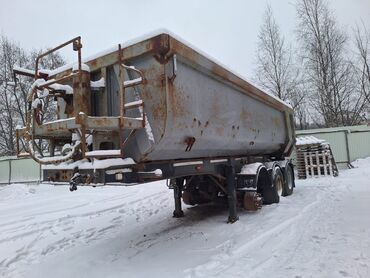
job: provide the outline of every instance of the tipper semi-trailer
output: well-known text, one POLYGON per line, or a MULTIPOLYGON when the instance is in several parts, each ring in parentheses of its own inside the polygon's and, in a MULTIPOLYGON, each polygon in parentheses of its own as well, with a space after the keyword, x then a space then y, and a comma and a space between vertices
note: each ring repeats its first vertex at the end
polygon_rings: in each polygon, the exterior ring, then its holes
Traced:
POLYGON ((190 45, 168 32, 162 31, 137 40, 126 43, 86 59, 81 59, 82 39, 77 37, 39 56, 36 61, 36 69, 32 71, 16 67, 13 72, 34 78, 27 100, 26 126, 17 130, 18 156, 28 155, 43 165, 43 180, 54 182, 69 182, 71 191, 77 190, 77 185, 117 184, 129 185, 165 179, 169 181, 168 186, 174 190, 175 207, 174 217, 183 217, 181 198, 185 204, 195 205, 220 200, 229 202, 229 222, 237 221, 237 206, 252 210, 260 209, 262 203, 269 204, 279 202, 280 197, 291 195, 295 186, 293 166, 287 158, 293 149, 295 138, 292 108, 279 99, 262 91, 190 45), (40 60, 61 48, 71 45, 77 54, 77 63, 52 70, 39 69, 40 60))

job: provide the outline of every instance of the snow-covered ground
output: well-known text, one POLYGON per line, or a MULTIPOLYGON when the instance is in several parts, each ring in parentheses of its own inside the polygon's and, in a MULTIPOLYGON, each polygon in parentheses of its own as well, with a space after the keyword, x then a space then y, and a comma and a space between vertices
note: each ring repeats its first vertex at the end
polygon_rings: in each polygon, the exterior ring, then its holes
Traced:
POLYGON ((298 181, 293 195, 282 199, 279 204, 264 206, 260 211, 252 213, 240 211, 240 221, 226 225, 227 207, 209 205, 184 208, 186 217, 181 219, 172 218, 173 204, 172 191, 168 190, 164 182, 157 182, 131 187, 115 187, 79 188, 77 192, 70 193, 67 187, 46 185, 32 186, 17 184, 0 187, 0 277, 7 277, 147 277, 342 277, 370 277, 370 158, 357 163, 358 168, 341 172, 339 177, 315 179, 308 181, 298 181))

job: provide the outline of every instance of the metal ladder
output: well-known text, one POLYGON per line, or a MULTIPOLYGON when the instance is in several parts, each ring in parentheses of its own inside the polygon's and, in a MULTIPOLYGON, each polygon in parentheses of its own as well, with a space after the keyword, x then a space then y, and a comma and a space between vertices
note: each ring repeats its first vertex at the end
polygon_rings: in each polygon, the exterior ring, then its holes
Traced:
MULTIPOLYGON (((118 46, 118 52, 119 74, 118 78, 119 80, 119 88, 120 110, 120 154, 115 154, 109 155, 109 158, 118 158, 123 157, 124 153, 124 149, 128 142, 132 139, 138 128, 132 128, 128 136, 124 138, 123 134, 125 130, 123 122, 126 117, 127 120, 126 114, 127 110, 139 108, 141 112, 141 128, 145 128, 146 116, 144 110, 144 103, 142 99, 132 102, 126 103, 126 88, 134 88, 145 83, 145 78, 142 72, 133 66, 129 66, 123 63, 122 50, 120 43, 118 46), (131 80, 124 80, 124 71, 128 72, 132 71, 139 75, 139 77, 131 80)), ((97 158, 108 157, 103 152, 101 155, 97 154, 84 156, 90 158, 97 158)))
MULTIPOLYGON (((120 96, 120 116, 122 122, 126 115, 126 111, 130 109, 139 108, 141 112, 142 128, 145 128, 145 122, 146 122, 144 110, 144 101, 140 100, 128 103, 127 104, 125 98, 126 92, 124 91, 128 88, 133 88, 138 86, 144 83, 145 79, 143 73, 139 70, 132 66, 125 65, 123 62, 122 51, 121 44, 118 45, 119 65, 119 80, 120 84, 119 88, 120 96), (132 80, 124 81, 123 70, 127 70, 127 74, 131 70, 138 74, 141 77, 132 80)), ((121 152, 120 154, 122 158, 124 154, 124 149, 126 145, 134 135, 138 129, 132 129, 126 139, 124 139, 123 134, 123 129, 121 124, 120 132, 120 136, 121 152)))

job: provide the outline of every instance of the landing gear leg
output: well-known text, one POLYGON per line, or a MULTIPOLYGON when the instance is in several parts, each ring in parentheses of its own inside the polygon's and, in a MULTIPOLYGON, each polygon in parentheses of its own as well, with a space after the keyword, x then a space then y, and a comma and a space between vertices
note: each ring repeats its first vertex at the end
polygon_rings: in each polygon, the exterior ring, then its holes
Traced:
POLYGON ((176 182, 174 186, 174 191, 175 209, 172 215, 176 218, 179 218, 184 216, 184 212, 182 210, 181 203, 181 199, 183 186, 184 178, 176 178, 176 182))
POLYGON ((227 165, 225 171, 226 169, 226 176, 227 188, 228 198, 229 212, 228 223, 233 223, 239 220, 239 218, 237 214, 237 204, 236 191, 235 172, 234 167, 231 165, 227 165))

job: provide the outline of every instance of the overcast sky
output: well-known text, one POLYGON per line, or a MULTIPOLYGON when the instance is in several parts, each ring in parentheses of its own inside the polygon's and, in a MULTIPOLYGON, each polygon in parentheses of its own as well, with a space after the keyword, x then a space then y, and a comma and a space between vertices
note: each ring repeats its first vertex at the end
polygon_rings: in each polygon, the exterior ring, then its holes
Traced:
MULTIPOLYGON (((228 66, 248 79, 252 77, 255 64, 254 58, 256 49, 257 35, 262 20, 262 16, 267 3, 271 4, 277 21, 287 39, 294 42, 294 30, 297 19, 294 6, 295 0, 228 0, 209 0, 205 1, 189 0, 178 1, 172 0, 144 0, 140 1, 116 0, 103 0, 99 1, 75 0, 44 1, 40 0, 0 0, 0 32, 27 49, 46 47, 53 47, 78 35, 82 35, 83 51, 84 58, 120 43, 160 28, 168 29, 228 66)), ((370 0, 328 0, 340 24, 349 31, 362 20, 365 24, 370 25, 370 0)), ((74 62, 72 50, 62 53, 70 62, 74 62)))

